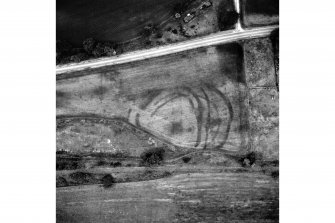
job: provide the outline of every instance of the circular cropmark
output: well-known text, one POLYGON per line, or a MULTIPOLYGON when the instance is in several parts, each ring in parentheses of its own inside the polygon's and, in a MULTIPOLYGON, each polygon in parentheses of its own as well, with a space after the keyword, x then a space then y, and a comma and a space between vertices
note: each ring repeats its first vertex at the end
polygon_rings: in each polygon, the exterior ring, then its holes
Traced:
POLYGON ((209 85, 203 85, 203 87, 194 88, 186 87, 182 87, 171 90, 163 90, 155 97, 142 109, 131 111, 135 114, 130 115, 129 121, 134 124, 145 129, 153 134, 157 137, 163 139, 168 142, 180 147, 193 148, 222 148, 227 140, 233 115, 232 107, 228 99, 221 91, 214 87, 209 85))

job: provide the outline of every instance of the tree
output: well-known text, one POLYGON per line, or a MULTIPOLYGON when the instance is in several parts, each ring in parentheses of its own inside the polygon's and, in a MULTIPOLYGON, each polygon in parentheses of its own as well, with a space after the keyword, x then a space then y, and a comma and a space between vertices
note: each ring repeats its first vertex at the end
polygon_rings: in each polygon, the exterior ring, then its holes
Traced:
POLYGON ((155 148, 151 149, 142 153, 140 156, 141 160, 142 158, 141 164, 146 166, 157 165, 161 164, 161 163, 164 159, 165 150, 162 148, 155 148))
POLYGON ((83 47, 85 51, 89 54, 92 54, 92 52, 94 49, 96 45, 96 41, 92 38, 89 38, 83 41, 83 47))
POLYGON ((234 28, 236 23, 237 23, 239 16, 239 14, 234 10, 228 10, 221 7, 218 12, 218 25, 220 30, 222 31, 234 28))
POLYGON ((102 183, 104 188, 108 188, 114 185, 116 181, 114 177, 110 174, 106 174, 101 180, 101 184, 102 183))

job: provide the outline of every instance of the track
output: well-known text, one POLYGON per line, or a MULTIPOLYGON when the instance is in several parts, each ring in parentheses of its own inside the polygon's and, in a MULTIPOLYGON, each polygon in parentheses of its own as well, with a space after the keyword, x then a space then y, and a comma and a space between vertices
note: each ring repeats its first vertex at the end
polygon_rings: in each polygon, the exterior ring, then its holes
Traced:
POLYGON ((237 29, 233 30, 220 32, 203 37, 197 38, 191 40, 173 44, 153 48, 146 50, 141 50, 123 54, 114 57, 98 59, 91 60, 76 64, 69 64, 61 66, 57 66, 56 71, 56 75, 89 69, 97 68, 114 65, 137 61, 170 54, 202 47, 217 45, 236 41, 245 39, 261 37, 270 35, 271 32, 279 27, 278 25, 274 26, 269 26, 258 28, 247 29, 245 30, 240 28, 240 26, 237 26, 237 29))

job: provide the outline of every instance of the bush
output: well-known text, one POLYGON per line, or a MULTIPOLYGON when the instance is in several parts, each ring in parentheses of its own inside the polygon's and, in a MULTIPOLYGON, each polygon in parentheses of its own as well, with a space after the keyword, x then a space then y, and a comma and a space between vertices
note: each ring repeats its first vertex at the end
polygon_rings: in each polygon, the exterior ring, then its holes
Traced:
POLYGON ((160 165, 164 158, 165 150, 162 148, 155 148, 151 149, 142 153, 140 157, 141 159, 141 165, 147 166, 156 165, 160 165))
POLYGON ((272 172, 271 175, 273 178, 279 178, 279 170, 276 170, 272 172))
POLYGON ((184 163, 188 163, 191 159, 191 157, 183 157, 182 160, 184 163))
POLYGON ((96 165, 97 166, 103 166, 107 164, 107 162, 103 160, 99 160, 96 165))
POLYGON ((94 50, 96 43, 96 42, 93 38, 89 38, 83 41, 83 47, 85 51, 89 54, 92 54, 93 49, 94 50))
POLYGON ((90 184, 95 183, 95 180, 93 174, 85 172, 74 172, 69 175, 72 180, 75 181, 75 184, 90 184))
POLYGON ((79 157, 70 157, 64 158, 60 157, 56 157, 56 170, 73 170, 82 168, 82 159, 79 157))
POLYGON ((114 167, 121 167, 122 165, 122 163, 118 161, 116 162, 112 162, 110 165, 114 167))
POLYGON ((234 27, 238 20, 239 16, 239 14, 234 10, 232 11, 226 11, 219 13, 218 24, 220 30, 222 31, 234 28, 234 27))
POLYGON ((116 182, 114 177, 110 174, 106 174, 101 180, 101 184, 102 183, 104 188, 108 188, 114 185, 115 183, 116 182))
POLYGON ((87 38, 83 43, 83 48, 86 52, 87 54, 92 55, 95 57, 108 56, 112 56, 116 54, 115 48, 113 43, 109 42, 99 42, 92 38, 87 38))
POLYGON ((102 152, 98 153, 96 152, 90 153, 90 156, 101 158, 125 158, 129 157, 129 153, 124 151, 118 151, 116 152, 102 152))
POLYGON ((73 62, 79 62, 87 59, 90 57, 85 53, 80 53, 70 56, 70 61, 73 62))
POLYGON ((242 166, 252 166, 254 164, 258 163, 263 160, 263 157, 262 153, 254 151, 248 153, 240 159, 240 161, 242 164, 242 166))
POLYGON ((139 175, 139 181, 143 181, 152 180, 168 177, 172 175, 172 173, 168 171, 157 171, 149 169, 146 169, 144 173, 139 175))
POLYGON ((234 3, 234 2, 230 0, 231 1, 223 1, 219 4, 218 9, 218 15, 217 13, 218 21, 218 26, 221 31, 227 30, 229 29, 233 29, 238 20, 239 16, 239 15, 235 10, 233 7, 234 3))
POLYGON ((64 177, 57 177, 56 180, 56 187, 63 187, 68 186, 68 183, 64 177))

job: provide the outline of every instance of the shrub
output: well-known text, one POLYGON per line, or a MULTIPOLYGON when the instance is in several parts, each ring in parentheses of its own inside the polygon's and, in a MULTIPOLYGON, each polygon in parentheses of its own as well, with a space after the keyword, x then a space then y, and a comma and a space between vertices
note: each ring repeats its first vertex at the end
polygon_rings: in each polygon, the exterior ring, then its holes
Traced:
POLYGON ((223 1, 219 4, 218 9, 218 15, 217 13, 218 21, 218 26, 221 31, 222 31, 234 28, 236 23, 237 23, 239 16, 239 15, 232 6, 234 5, 233 1, 229 0, 231 1, 223 1))
POLYGON ((70 61, 73 62, 79 62, 87 59, 90 57, 85 53, 80 53, 70 56, 70 61))
POLYGON ((110 174, 106 174, 103 178, 102 176, 101 183, 102 183, 104 188, 108 188, 114 185, 116 181, 115 182, 115 178, 110 174))
POLYGON ((82 159, 79 157, 67 157, 69 158, 56 157, 56 170, 70 170, 79 169, 83 166, 81 164, 82 159))
POLYGON ((230 11, 226 11, 222 12, 219 14, 218 23, 219 29, 222 31, 230 29, 232 29, 235 25, 236 24, 239 17, 239 14, 234 10, 230 11))
POLYGON ((263 160, 263 156, 262 153, 254 151, 248 153, 240 159, 240 161, 242 164, 242 166, 251 166, 256 163, 258 163, 263 160))
POLYGON ((171 176, 172 174, 171 172, 167 171, 161 172, 163 171, 157 171, 149 169, 146 169, 144 173, 140 175, 139 174, 139 179, 140 181, 144 181, 158 179, 171 176))
POLYGON ((279 170, 276 170, 272 172, 271 175, 273 178, 279 178, 279 170))
POLYGON ((188 163, 191 159, 191 157, 183 157, 182 160, 184 163, 188 163))
POLYGON ((114 167, 118 167, 122 166, 122 163, 118 161, 116 162, 112 162, 110 165, 114 167))
MULTIPOLYGON (((57 150, 56 152, 56 156, 58 154, 67 154, 68 152, 64 150, 57 150)), ((58 92, 55 93, 58 94, 58 92)))
POLYGON ((64 177, 57 177, 56 180, 56 187, 61 187, 68 186, 68 183, 64 177))
POLYGON ((125 151, 118 151, 116 152, 98 152, 100 153, 96 152, 90 153, 90 156, 101 158, 125 158, 129 157, 129 153, 125 151))
POLYGON ((93 39, 94 38, 88 38, 90 39, 86 39, 83 43, 83 48, 86 52, 88 54, 92 55, 96 57, 107 56, 112 56, 116 54, 115 48, 113 43, 109 42, 99 42, 93 39))
POLYGON ((250 160, 250 164, 252 165, 257 162, 262 160, 263 158, 262 153, 253 151, 249 153, 248 153, 246 157, 246 158, 250 160))
POLYGON ((141 161, 141 165, 147 166, 156 165, 160 165, 164 158, 165 150, 162 148, 154 148, 149 150, 148 150, 144 152, 140 155, 141 161))
POLYGON ((94 50, 96 43, 96 42, 93 38, 89 38, 83 41, 83 47, 85 51, 89 54, 92 54, 93 49, 94 50))
POLYGON ((107 164, 107 162, 103 160, 99 160, 96 165, 99 166, 103 166, 107 164))
POLYGON ((83 172, 74 172, 69 175, 71 179, 75 181, 77 185, 78 184, 83 184, 94 183, 94 178, 92 174, 91 173, 83 172))

